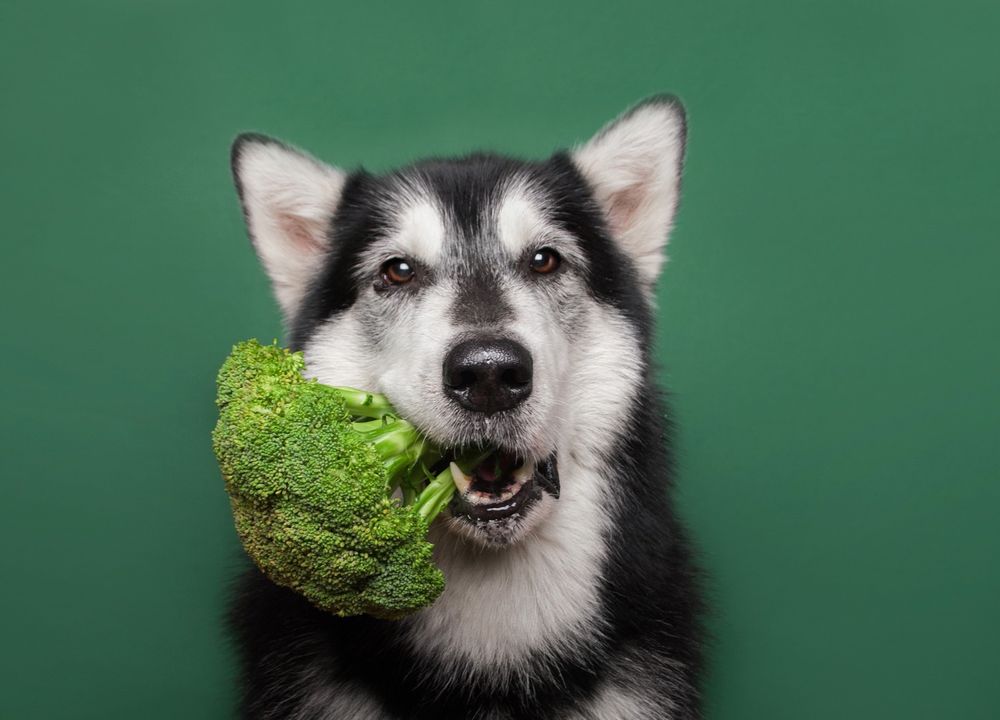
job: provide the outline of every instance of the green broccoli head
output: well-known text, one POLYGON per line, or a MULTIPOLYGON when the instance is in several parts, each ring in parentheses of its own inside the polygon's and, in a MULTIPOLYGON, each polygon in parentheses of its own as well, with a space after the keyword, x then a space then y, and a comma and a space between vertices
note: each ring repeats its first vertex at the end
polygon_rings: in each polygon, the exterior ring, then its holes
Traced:
POLYGON ((303 357, 279 347, 250 341, 236 345, 218 375, 219 420, 213 434, 213 444, 231 501, 236 528, 248 554, 272 581, 295 590, 323 609, 343 616, 365 614, 394 620, 433 602, 444 588, 444 578, 431 559, 432 547, 426 538, 429 523, 449 501, 455 488, 449 470, 431 478, 427 466, 441 459, 441 452, 425 441, 412 425, 397 416, 383 396, 345 388, 334 388, 303 378, 303 357), (399 487, 403 501, 391 496, 399 487))

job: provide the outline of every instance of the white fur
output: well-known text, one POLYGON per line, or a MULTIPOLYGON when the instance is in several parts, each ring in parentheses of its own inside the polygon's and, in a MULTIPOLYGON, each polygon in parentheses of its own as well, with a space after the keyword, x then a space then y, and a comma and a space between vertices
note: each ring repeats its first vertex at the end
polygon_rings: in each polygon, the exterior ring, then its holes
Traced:
POLYGON ((545 194, 529 182, 520 180, 509 184, 499 202, 496 217, 497 236, 511 259, 522 260, 527 252, 546 247, 554 248, 567 260, 583 264, 584 258, 576 241, 548 219, 545 212, 546 206, 545 194))
MULTIPOLYGON (((519 673, 525 654, 569 651, 601 631, 597 611, 600 570, 606 547, 602 536, 606 527, 614 479, 601 476, 602 458, 612 450, 613 435, 609 431, 624 422, 641 372, 636 339, 625 321, 616 312, 590 301, 583 323, 587 329, 579 344, 588 349, 585 355, 571 356, 564 383, 569 399, 552 420, 551 430, 558 440, 559 464, 562 492, 558 501, 545 497, 543 508, 532 508, 527 537, 508 547, 484 549, 447 533, 440 522, 432 529, 436 560, 446 575, 446 590, 434 605, 406 620, 415 651, 432 653, 455 670, 454 682, 461 682, 462 668, 488 672, 502 681, 519 673)), ((547 677, 523 678, 525 681, 546 682, 547 677)))
POLYGON ((667 101, 653 101, 638 106, 608 125, 586 144, 575 151, 572 159, 595 190, 597 200, 604 212, 613 236, 635 262, 648 295, 665 259, 663 252, 678 204, 685 136, 683 112, 677 104, 667 101))
POLYGON ((432 264, 439 262, 445 239, 446 228, 438 208, 432 203, 426 200, 418 200, 404 210, 397 220, 397 227, 395 240, 401 256, 432 264))
MULTIPOLYGON (((462 683, 467 672, 486 673, 501 684, 525 672, 524 656, 534 653, 548 655, 571 650, 602 631, 598 616, 599 568, 606 550, 600 535, 605 523, 602 483, 591 468, 583 468, 570 459, 560 465, 566 475, 563 494, 557 501, 543 495, 542 506, 533 508, 530 516, 538 516, 529 536, 512 545, 492 549, 473 544, 436 523, 431 538, 435 545, 435 560, 446 576, 446 590, 433 606, 405 620, 414 652, 433 655, 450 670, 441 675, 442 681, 462 683)), ((550 681, 550 676, 520 677, 529 683, 550 681)))
POLYGON ((579 713, 570 715, 569 720, 604 720, 608 718, 619 718, 631 720, 669 720, 681 712, 678 703, 671 701, 672 694, 664 694, 660 688, 663 684, 676 686, 677 698, 685 690, 677 679, 681 676, 682 666, 672 659, 660 656, 631 652, 606 674, 605 678, 596 689, 594 696, 579 713))
POLYGON ((306 361, 306 375, 329 385, 352 387, 381 393, 382 387, 378 382, 371 356, 370 341, 355 314, 347 313, 324 325, 310 338, 304 349, 304 357, 306 361))
POLYGON ((290 320, 298 306, 309 279, 320 265, 320 256, 327 251, 329 226, 345 181, 344 173, 305 154, 274 142, 252 140, 243 143, 234 164, 241 190, 248 227, 256 250, 272 282, 275 294, 286 320, 290 320))
POLYGON ((331 682, 322 673, 313 671, 303 682, 303 686, 314 689, 290 715, 280 715, 293 720, 381 720, 389 717, 382 707, 364 690, 342 683, 331 682))
POLYGON ((444 418, 443 408, 446 402, 442 389, 441 372, 444 356, 450 348, 456 329, 450 315, 454 290, 450 282, 441 282, 423 291, 417 306, 403 309, 400 327, 406 330, 391 334, 383 340, 375 379, 379 390, 386 393, 402 414, 433 436, 449 435, 451 431, 440 425, 444 418))
POLYGON ((531 196, 529 187, 513 187, 506 192, 497 212, 497 226, 499 239, 512 257, 518 258, 527 250, 537 247, 540 240, 544 238, 549 230, 548 224, 539 210, 537 201, 531 196))
POLYGON ((581 712, 570 716, 569 720, 670 720, 674 715, 671 708, 664 706, 662 697, 648 693, 643 693, 641 688, 631 688, 605 682, 596 692, 595 696, 581 712))

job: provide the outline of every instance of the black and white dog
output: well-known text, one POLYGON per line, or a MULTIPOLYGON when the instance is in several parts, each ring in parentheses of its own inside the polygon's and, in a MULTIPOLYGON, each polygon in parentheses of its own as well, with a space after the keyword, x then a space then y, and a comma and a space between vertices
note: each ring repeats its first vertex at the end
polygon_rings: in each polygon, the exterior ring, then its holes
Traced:
POLYGON ((673 97, 655 97, 635 106, 578 149, 532 163, 489 154, 424 161, 389 174, 346 173, 265 136, 242 135, 232 149, 233 169, 249 232, 287 322, 291 346, 304 350, 308 372, 322 382, 383 391, 402 414, 444 447, 480 442, 500 448, 501 466, 531 468, 507 474, 482 470, 433 527, 431 538, 448 586, 435 604, 401 621, 333 617, 252 570, 243 582, 231 616, 243 662, 242 715, 249 718, 349 719, 426 718, 602 720, 699 717, 700 598, 688 543, 672 508, 669 427, 650 363, 654 286, 677 205, 685 139, 685 111, 673 97))

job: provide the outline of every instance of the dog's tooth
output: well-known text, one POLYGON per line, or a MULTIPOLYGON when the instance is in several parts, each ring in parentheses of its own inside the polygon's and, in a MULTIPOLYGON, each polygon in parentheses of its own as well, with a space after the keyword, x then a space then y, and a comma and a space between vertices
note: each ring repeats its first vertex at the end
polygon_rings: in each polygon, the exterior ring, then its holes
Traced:
POLYGON ((535 463, 531 461, 526 461, 513 472, 515 486, 519 487, 533 477, 535 470, 535 463))
POLYGON ((471 485, 471 478, 463 472, 455 462, 450 462, 450 468, 453 481, 459 493, 463 495, 467 494, 469 492, 471 485))

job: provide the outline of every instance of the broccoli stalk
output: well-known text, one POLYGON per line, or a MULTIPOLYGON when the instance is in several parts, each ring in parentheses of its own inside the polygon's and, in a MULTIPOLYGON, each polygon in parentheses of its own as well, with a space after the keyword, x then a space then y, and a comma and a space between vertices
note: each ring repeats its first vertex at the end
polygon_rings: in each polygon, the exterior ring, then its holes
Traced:
POLYGON ((299 592, 318 607, 340 615, 368 614, 383 618, 399 618, 433 602, 444 588, 444 578, 431 559, 432 547, 426 538, 429 524, 447 505, 456 491, 451 467, 472 468, 489 453, 477 448, 456 458, 428 442, 411 423, 398 416, 385 396, 349 388, 334 388, 303 378, 304 362, 301 354, 249 341, 236 345, 218 375, 219 420, 213 434, 213 445, 230 497, 236 528, 248 555, 271 580, 299 592), (453 464, 434 476, 429 469, 447 460, 453 464))
POLYGON ((344 401, 346 409, 354 416, 367 417, 374 409, 380 414, 377 419, 353 421, 352 428, 376 449, 382 459, 387 475, 389 492, 402 488, 402 505, 412 507, 429 523, 446 507, 453 497, 456 487, 454 477, 456 472, 466 472, 491 454, 491 450, 474 450, 449 463, 449 467, 434 476, 427 469, 442 458, 442 453, 434 446, 427 442, 413 425, 397 416, 385 396, 351 388, 330 386, 344 401))

